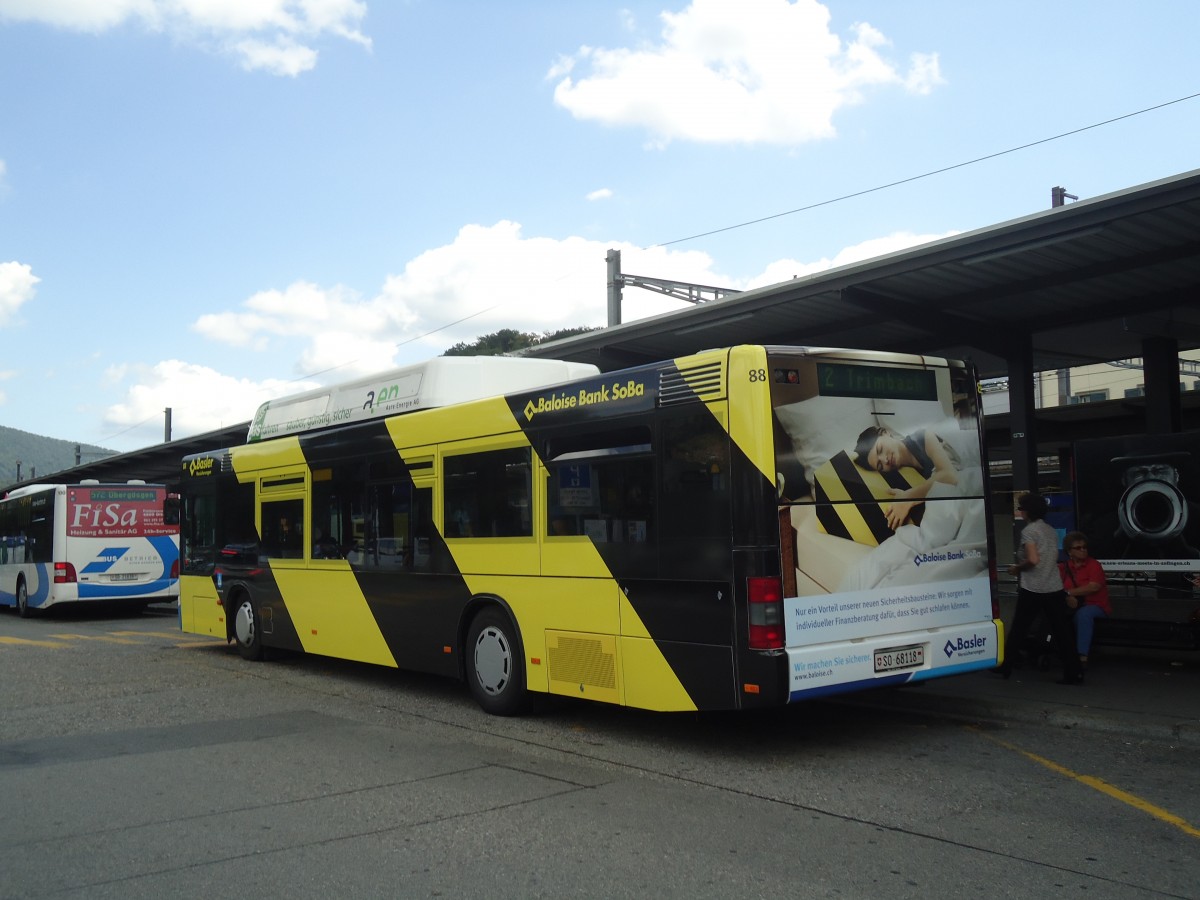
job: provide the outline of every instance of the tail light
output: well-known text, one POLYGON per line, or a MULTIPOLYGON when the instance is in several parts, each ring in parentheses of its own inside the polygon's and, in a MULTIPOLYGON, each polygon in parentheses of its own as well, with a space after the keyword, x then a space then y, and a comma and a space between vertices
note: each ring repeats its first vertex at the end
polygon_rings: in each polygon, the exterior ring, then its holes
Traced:
POLYGON ((172 563, 169 577, 172 579, 178 579, 180 576, 180 564, 177 557, 172 563))
POLYGON ((77 583, 77 578, 76 570, 73 565, 67 562, 54 562, 54 571, 53 580, 55 584, 77 583))
POLYGON ((782 584, 780 578, 766 577, 752 577, 747 579, 748 591, 749 623, 749 649, 765 650, 780 649, 784 647, 783 599, 782 584))

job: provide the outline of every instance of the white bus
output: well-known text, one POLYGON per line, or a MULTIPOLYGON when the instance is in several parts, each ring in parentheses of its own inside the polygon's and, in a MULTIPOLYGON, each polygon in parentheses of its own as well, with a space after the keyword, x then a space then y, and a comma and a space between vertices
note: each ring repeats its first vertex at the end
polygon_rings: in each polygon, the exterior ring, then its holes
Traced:
POLYGON ((179 529, 178 500, 163 486, 134 481, 121 484, 38 484, 15 489, 0 500, 0 607, 15 607, 22 618, 60 603, 103 602, 138 606, 177 600, 179 585, 179 529))

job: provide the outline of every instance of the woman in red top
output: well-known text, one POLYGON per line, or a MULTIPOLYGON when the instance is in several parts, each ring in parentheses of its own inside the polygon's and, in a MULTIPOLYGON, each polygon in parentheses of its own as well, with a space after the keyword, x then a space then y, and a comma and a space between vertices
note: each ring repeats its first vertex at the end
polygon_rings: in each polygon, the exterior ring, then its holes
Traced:
POLYGON ((1095 618, 1111 615, 1111 607, 1105 574, 1101 565, 1088 555, 1087 537, 1081 532, 1075 531, 1067 534, 1062 542, 1068 557, 1066 563, 1060 563, 1060 571, 1067 596, 1067 605, 1075 610, 1074 617, 1077 650, 1081 667, 1085 669, 1093 635, 1095 618))

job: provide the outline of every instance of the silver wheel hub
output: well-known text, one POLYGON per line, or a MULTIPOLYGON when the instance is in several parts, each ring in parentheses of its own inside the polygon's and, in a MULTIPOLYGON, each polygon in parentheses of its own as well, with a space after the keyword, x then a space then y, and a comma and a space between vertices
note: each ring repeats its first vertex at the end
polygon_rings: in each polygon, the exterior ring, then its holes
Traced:
POLYGON ((503 692, 507 686, 511 677, 512 667, 512 652, 507 638, 503 632, 493 626, 488 626, 481 631, 476 641, 474 649, 474 666, 476 677, 480 686, 487 694, 495 696, 503 692))
POLYGON ((251 646, 255 639, 255 629, 253 609, 251 603, 247 600, 240 605, 235 615, 235 632, 238 642, 245 646, 251 646))

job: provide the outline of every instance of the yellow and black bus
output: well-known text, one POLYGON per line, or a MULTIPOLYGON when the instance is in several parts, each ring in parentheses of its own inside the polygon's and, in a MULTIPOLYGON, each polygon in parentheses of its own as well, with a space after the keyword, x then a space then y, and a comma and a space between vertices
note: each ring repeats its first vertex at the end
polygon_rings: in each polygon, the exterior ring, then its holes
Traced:
POLYGON ((661 711, 765 707, 836 693, 993 667, 1003 656, 994 585, 994 546, 983 486, 982 433, 977 381, 970 365, 940 358, 798 347, 737 346, 603 374, 593 368, 541 360, 442 358, 373 379, 263 404, 246 444, 193 455, 183 460, 182 629, 234 641, 243 656, 257 660, 276 648, 460 677, 488 713, 516 714, 532 693, 557 694, 661 711))

